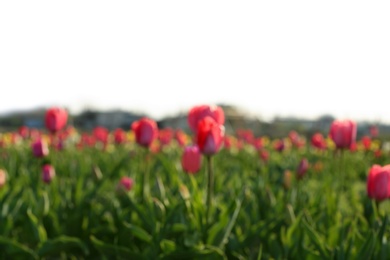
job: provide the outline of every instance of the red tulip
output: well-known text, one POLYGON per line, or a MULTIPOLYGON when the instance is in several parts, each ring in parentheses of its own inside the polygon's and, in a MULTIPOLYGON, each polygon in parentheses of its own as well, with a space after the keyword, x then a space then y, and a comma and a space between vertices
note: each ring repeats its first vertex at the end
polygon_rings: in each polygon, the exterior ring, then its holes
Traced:
POLYGON ((93 128, 93 135, 96 139, 97 140, 104 144, 106 144, 108 142, 108 138, 109 132, 106 128, 100 126, 93 128))
POLYGON ((307 159, 305 158, 303 158, 300 162, 297 169, 297 175, 298 179, 300 179, 304 177, 306 173, 309 168, 309 163, 307 159))
POLYGON ((42 168, 42 180, 46 183, 50 183, 55 176, 55 170, 53 166, 49 164, 45 164, 42 168))
POLYGON ((201 154, 198 147, 196 146, 187 146, 184 151, 183 153, 181 162, 183 170, 188 173, 194 174, 196 173, 200 170, 201 166, 201 161, 202 159, 201 154))
POLYGON ((115 129, 114 134, 114 142, 117 144, 123 144, 126 140, 126 133, 123 129, 119 128, 117 129, 115 129))
POLYGON ((21 126, 18 131, 20 136, 25 139, 29 136, 29 128, 26 126, 21 126))
POLYGON ((367 182, 367 193, 370 198, 375 200, 377 201, 381 201, 385 199, 390 198, 390 165, 383 166, 383 167, 379 165, 373 165, 370 170, 368 175, 367 182))
POLYGON ((363 136, 362 138, 362 142, 365 149, 365 150, 369 150, 371 145, 371 138, 368 136, 363 136))
POLYGON ((136 142, 140 145, 148 148, 157 137, 158 135, 158 128, 156 122, 150 119, 146 118, 143 118, 138 121, 133 122, 133 123, 131 127, 134 132, 135 132, 136 142))
POLYGON ((269 154, 267 150, 261 149, 259 152, 260 159, 264 162, 267 162, 269 159, 269 154))
POLYGON ((132 178, 124 176, 124 177, 121 178, 118 184, 117 189, 119 190, 126 191, 130 191, 132 188, 134 184, 134 182, 132 178))
POLYGON ((159 130, 158 137, 161 144, 162 145, 168 145, 170 143, 174 136, 174 133, 172 129, 170 128, 165 128, 167 129, 163 129, 159 130))
POLYGON ((357 126, 355 122, 350 120, 338 121, 340 120, 334 120, 331 125, 329 134, 338 149, 349 149, 351 145, 355 142, 356 138, 357 126))
POLYGON ((254 134, 253 134, 252 130, 243 129, 239 129, 238 131, 237 129, 237 136, 239 140, 243 141, 248 144, 253 143, 254 138, 254 134))
POLYGON ((54 107, 49 109, 48 109, 45 115, 45 125, 48 130, 53 133, 57 132, 63 128, 66 125, 67 121, 68 115, 67 111, 61 108, 54 107))
POLYGON ((218 152, 223 142, 224 135, 224 131, 223 126, 216 122, 215 120, 208 116, 199 121, 197 132, 197 138, 196 138, 198 146, 200 150, 203 154, 210 155, 214 154, 218 152))
POLYGON ((322 150, 325 149, 326 149, 326 142, 322 134, 321 133, 317 133, 313 135, 311 139, 311 144, 312 146, 322 150))
POLYGON ((49 153, 49 149, 47 144, 45 140, 40 138, 41 139, 37 139, 32 145, 32 149, 34 156, 39 158, 47 156, 49 153))
POLYGON ((264 143, 262 138, 260 137, 255 139, 254 139, 252 143, 256 150, 258 150, 262 149, 264 145, 263 143, 264 143))
POLYGON ((285 144, 283 139, 281 139, 277 140, 274 144, 274 149, 279 152, 280 152, 284 151, 285 147, 285 144))
POLYGON ((5 170, 1 169, 0 170, 0 188, 4 186, 6 182, 6 174, 5 170))
POLYGON ((221 107, 217 106, 201 105, 200 106, 196 106, 192 108, 189 112, 188 117, 188 123, 192 131, 195 132, 197 131, 198 123, 204 118, 208 116, 214 119, 216 123, 220 124, 218 125, 223 125, 225 120, 224 113, 221 107))

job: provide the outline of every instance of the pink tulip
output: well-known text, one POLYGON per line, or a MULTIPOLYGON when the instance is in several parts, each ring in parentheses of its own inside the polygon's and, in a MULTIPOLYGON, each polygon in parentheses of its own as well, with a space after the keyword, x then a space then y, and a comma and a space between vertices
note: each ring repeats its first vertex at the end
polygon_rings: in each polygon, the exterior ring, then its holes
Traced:
POLYGON ((349 149, 353 143, 355 143, 356 138, 357 126, 355 122, 351 120, 346 120, 342 121, 338 120, 334 120, 330 126, 330 130, 329 134, 331 138, 335 144, 337 148, 342 149, 349 149))
POLYGON ((61 108, 54 107, 47 110, 45 116, 45 125, 48 130, 53 133, 57 132, 63 128, 66 124, 67 122, 68 114, 66 110, 61 108))
POLYGON ((198 147, 196 146, 187 146, 184 150, 181 162, 183 170, 188 173, 193 174, 197 173, 200 170, 201 166, 202 157, 198 147))
POLYGON ((5 170, 1 169, 0 170, 0 188, 4 186, 6 182, 6 174, 5 170))
POLYGON ((143 118, 138 121, 134 122, 133 123, 131 127, 135 134, 136 140, 137 143, 142 146, 146 147, 150 147, 150 146, 154 140, 158 137, 158 128, 156 122, 150 119, 146 118, 143 118))
POLYGON ((132 188, 134 184, 134 182, 132 178, 124 176, 124 177, 121 178, 118 184, 118 187, 116 188, 126 191, 130 191, 132 188))
POLYGON ((377 201, 381 201, 390 198, 390 165, 383 166, 383 167, 379 165, 373 165, 370 170, 368 175, 367 182, 367 191, 368 197, 377 201))
POLYGON ((197 132, 197 144, 201 152, 206 155, 211 155, 217 153, 221 147, 224 139, 224 131, 223 126, 218 123, 213 119, 208 116, 199 121, 197 132))
POLYGON ((307 171, 309 168, 309 163, 307 159, 305 158, 303 158, 300 162, 297 169, 297 175, 298 179, 302 179, 305 175, 307 171))
POLYGON ((49 164, 45 164, 42 168, 42 180, 46 183, 50 183, 55 176, 55 170, 53 166, 49 164))
POLYGON ((220 125, 223 125, 225 120, 224 113, 224 112, 221 107, 217 106, 201 105, 200 106, 196 106, 191 109, 188 114, 188 123, 192 131, 195 132, 197 131, 198 123, 204 118, 208 116, 212 118, 217 123, 220 125))
POLYGON ((34 142, 32 145, 32 150, 35 157, 41 158, 47 156, 49 153, 49 149, 47 144, 45 140, 40 138, 35 141, 34 142))

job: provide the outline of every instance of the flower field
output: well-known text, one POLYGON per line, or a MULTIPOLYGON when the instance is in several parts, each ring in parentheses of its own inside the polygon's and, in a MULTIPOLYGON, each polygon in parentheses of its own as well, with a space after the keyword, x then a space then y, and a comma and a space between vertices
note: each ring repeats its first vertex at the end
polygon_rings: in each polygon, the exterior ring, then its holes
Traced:
POLYGON ((126 130, 117 129, 111 132, 101 126, 86 134, 66 125, 66 112, 49 110, 46 116, 46 130, 22 128, 13 133, 0 133, 0 259, 388 259, 390 254, 390 228, 388 221, 390 189, 390 158, 373 133, 362 138, 356 138, 356 124, 351 121, 336 121, 330 128, 329 138, 318 133, 308 139, 293 131, 284 138, 272 140, 264 136, 256 137, 248 130, 241 130, 232 135, 226 135, 223 130, 223 111, 199 106, 189 112, 190 133, 169 129, 158 129, 154 121, 146 118, 136 122, 126 130))

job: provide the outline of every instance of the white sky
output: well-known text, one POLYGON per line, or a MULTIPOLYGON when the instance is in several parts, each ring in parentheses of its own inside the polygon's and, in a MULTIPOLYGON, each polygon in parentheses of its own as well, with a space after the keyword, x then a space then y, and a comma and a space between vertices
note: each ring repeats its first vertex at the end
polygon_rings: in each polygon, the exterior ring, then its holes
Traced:
POLYGON ((329 113, 337 117, 373 121, 390 122, 390 1, 182 1, 0 1, 0 113, 11 110, 53 105, 66 106, 73 112, 78 112, 85 107, 134 109, 138 111, 144 111, 154 118, 187 110, 194 105, 206 103, 226 103, 233 104, 267 119, 275 115, 286 116, 292 115, 310 118, 329 113))

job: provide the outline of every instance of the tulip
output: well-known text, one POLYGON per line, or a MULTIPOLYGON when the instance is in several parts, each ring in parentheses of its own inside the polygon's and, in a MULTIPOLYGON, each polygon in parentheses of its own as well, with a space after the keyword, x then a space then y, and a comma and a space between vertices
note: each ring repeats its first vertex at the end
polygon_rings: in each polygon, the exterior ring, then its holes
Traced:
POLYGON ((371 145, 371 138, 368 136, 363 136, 362 139, 363 140, 361 140, 365 150, 369 150, 371 145))
POLYGON ((200 121, 199 122, 197 130, 197 143, 200 150, 203 154, 207 155, 211 155, 217 153, 220 149, 224 139, 224 130, 223 126, 219 124, 214 120, 210 117, 207 116, 200 121))
POLYGON ((201 154, 198 147, 196 146, 187 146, 184 150, 181 162, 183 170, 188 173, 193 174, 197 173, 200 170, 201 166, 201 158, 202 160, 201 154))
POLYGON ((32 150, 35 157, 41 158, 47 156, 49 153, 49 149, 47 144, 45 140, 41 138, 39 139, 37 139, 32 145, 32 150))
POLYGON ((126 191, 130 191, 132 188, 134 184, 134 182, 132 178, 124 176, 124 177, 121 178, 118 184, 118 189, 126 191))
POLYGON ((357 126, 355 122, 351 120, 346 120, 342 121, 336 120, 334 121, 333 121, 330 127, 330 131, 329 134, 331 138, 335 144, 338 149, 349 149, 353 143, 355 143, 356 138, 357 126))
POLYGON ((302 179, 305 175, 309 167, 309 163, 307 159, 305 158, 303 158, 300 162, 297 169, 297 175, 298 179, 302 179))
POLYGON ((199 122, 204 118, 208 116, 215 120, 215 122, 219 124, 219 125, 223 125, 225 120, 224 113, 221 107, 217 106, 201 105, 200 106, 196 106, 191 109, 188 114, 188 123, 190 127, 191 130, 196 133, 198 126, 199 122))
POLYGON ((154 140, 158 137, 158 128, 156 122, 150 119, 144 117, 144 118, 134 122, 133 123, 131 127, 135 134, 136 140, 137 143, 142 146, 146 147, 150 147, 150 146, 154 140))
POLYGON ((6 174, 5 170, 1 169, 0 170, 0 188, 4 186, 6 182, 6 174))
POLYGON ((67 123, 68 115, 67 111, 61 108, 54 107, 47 110, 45 116, 45 125, 48 130, 53 133, 55 133, 62 129, 66 124, 67 123))
POLYGON ((326 142, 322 134, 320 133, 316 133, 312 136, 311 141, 311 145, 316 148, 321 150, 326 149, 326 142))
POLYGON ((278 139, 280 140, 275 141, 274 145, 274 149, 279 152, 283 152, 285 148, 285 144, 283 139, 278 139))
POLYGON ((269 154, 267 150, 263 149, 262 148, 259 152, 259 156, 260 158, 263 162, 267 162, 269 159, 269 154))
POLYGON ((49 164, 45 164, 42 168, 42 180, 46 183, 50 183, 55 176, 55 170, 53 166, 49 164))
POLYGON ((390 165, 383 166, 383 167, 379 165, 373 165, 369 171, 368 177, 367 180, 367 191, 368 197, 377 201, 378 202, 382 201, 388 198, 390 198, 390 165))
POLYGON ((181 130, 180 129, 175 131, 175 138, 178 144, 182 147, 186 145, 187 141, 187 137, 185 133, 181 130))
POLYGON ((174 136, 174 131, 170 128, 165 128, 167 129, 163 129, 159 130, 158 134, 158 138, 162 146, 168 145, 172 140, 174 136))
POLYGON ((120 144, 121 144, 125 143, 126 139, 126 134, 124 130, 120 128, 119 128, 115 129, 115 130, 113 134, 114 136, 114 142, 119 145, 120 144))

